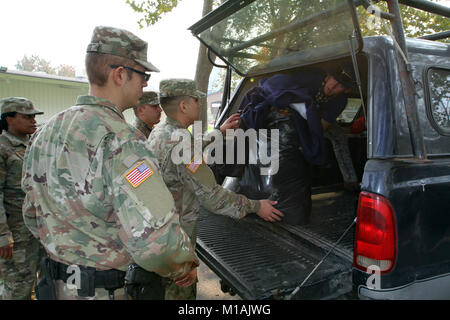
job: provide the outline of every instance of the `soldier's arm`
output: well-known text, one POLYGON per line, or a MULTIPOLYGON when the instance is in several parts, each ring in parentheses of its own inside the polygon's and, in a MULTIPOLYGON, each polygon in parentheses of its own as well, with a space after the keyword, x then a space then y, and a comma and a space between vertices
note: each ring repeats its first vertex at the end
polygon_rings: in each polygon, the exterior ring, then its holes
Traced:
POLYGON ((167 188, 150 153, 145 147, 145 142, 131 141, 121 145, 121 152, 119 156, 115 155, 111 167, 114 198, 114 206, 116 210, 120 229, 119 235, 135 262, 146 270, 154 272, 164 277, 177 278, 186 274, 200 264, 188 236, 180 226, 173 199, 171 194, 167 188))
POLYGON ((214 213, 225 215, 238 219, 243 217, 252 212, 259 212, 261 205, 259 200, 251 200, 244 196, 237 194, 218 185, 215 180, 214 175, 209 167, 203 162, 199 165, 192 162, 188 165, 182 164, 176 165, 179 176, 183 179, 183 185, 187 188, 193 190, 197 198, 204 208, 214 213))
POLYGON ((37 224, 36 215, 36 209, 33 203, 33 189, 30 182, 32 178, 27 169, 28 169, 30 165, 29 161, 33 160, 27 156, 29 150, 27 150, 24 157, 24 164, 21 185, 22 183, 22 189, 25 193, 25 197, 22 209, 24 223, 33 235, 35 237, 39 240, 39 232, 37 224))
POLYGON ((37 225, 36 214, 36 209, 29 199, 30 198, 28 194, 26 194, 23 205, 22 209, 23 213, 23 217, 24 223, 26 226, 28 228, 35 238, 39 239, 39 230, 37 225))
MULTIPOLYGON (((169 156, 167 162, 171 165, 175 166, 179 176, 183 181, 184 187, 189 188, 194 191, 197 198, 203 207, 214 213, 225 215, 238 219, 244 217, 249 213, 254 212, 262 219, 266 221, 273 222, 281 220, 283 213, 274 207, 277 202, 266 199, 262 200, 252 200, 242 195, 237 194, 224 188, 216 183, 214 175, 209 167, 203 162, 197 165, 193 159, 189 165, 182 164, 176 165, 172 163, 169 156)), ((193 150, 190 151, 193 155, 193 150)))
POLYGON ((0 149, 1 154, 0 157, 0 247, 6 246, 12 243, 12 235, 7 224, 7 220, 6 211, 4 205, 4 190, 6 182, 6 173, 7 171, 5 155, 5 151, 0 149))

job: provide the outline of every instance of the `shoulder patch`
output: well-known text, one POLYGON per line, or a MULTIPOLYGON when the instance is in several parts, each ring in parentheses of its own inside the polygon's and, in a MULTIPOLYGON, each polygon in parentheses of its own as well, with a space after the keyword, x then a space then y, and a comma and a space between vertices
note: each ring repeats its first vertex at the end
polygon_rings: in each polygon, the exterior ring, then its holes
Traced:
POLYGON ((153 173, 152 169, 145 164, 145 161, 143 161, 138 164, 124 176, 129 183, 135 188, 136 188, 148 178, 153 174, 153 173))
POLYGON ((131 155, 127 157, 123 160, 123 164, 127 167, 130 167, 139 160, 138 156, 134 154, 131 155))
POLYGON ((191 161, 186 167, 191 173, 195 174, 199 168, 202 163, 202 159, 199 157, 194 157, 191 161))

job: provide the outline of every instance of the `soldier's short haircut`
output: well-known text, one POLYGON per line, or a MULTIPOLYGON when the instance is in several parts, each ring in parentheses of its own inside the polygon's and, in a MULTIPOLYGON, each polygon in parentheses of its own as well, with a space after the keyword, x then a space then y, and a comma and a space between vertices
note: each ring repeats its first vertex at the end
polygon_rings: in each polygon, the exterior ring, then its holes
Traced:
MULTIPOLYGON (((88 77, 89 83, 94 84, 101 87, 105 85, 107 81, 109 73, 112 69, 109 65, 124 65, 132 67, 136 64, 132 60, 125 58, 113 55, 99 53, 89 52, 86 55, 85 62, 86 72, 88 77)), ((131 79, 133 71, 126 69, 127 73, 129 79, 131 79)))
POLYGON ((188 102, 189 100, 189 96, 174 96, 172 97, 160 97, 160 104, 165 113, 172 113, 176 111, 180 102, 183 101, 188 102))

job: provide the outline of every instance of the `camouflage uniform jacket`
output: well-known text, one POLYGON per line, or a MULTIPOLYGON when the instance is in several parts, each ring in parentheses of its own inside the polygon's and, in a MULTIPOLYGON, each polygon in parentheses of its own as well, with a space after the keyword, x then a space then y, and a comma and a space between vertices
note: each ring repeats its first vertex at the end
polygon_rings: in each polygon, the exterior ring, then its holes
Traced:
POLYGON ((120 109, 107 100, 91 96, 79 96, 76 105, 56 115, 32 137, 32 141, 25 154, 22 187, 26 193, 24 208, 24 221, 33 234, 39 238, 52 259, 64 263, 94 267, 102 270, 111 268, 125 270, 133 260, 142 267, 166 277, 179 277, 199 265, 188 236, 180 227, 173 199, 160 174, 152 154, 146 147, 145 137, 133 127, 127 124, 120 109))
POLYGON ((134 126, 145 135, 146 138, 148 138, 152 130, 147 124, 138 118, 136 117, 135 121, 134 126))
POLYGON ((0 247, 13 243, 12 228, 17 229, 23 227, 22 206, 25 195, 21 188, 20 182, 22 175, 23 157, 28 143, 28 139, 23 140, 4 130, 0 136, 0 247))
MULTIPOLYGON (((149 147, 157 156, 159 161, 162 174, 165 182, 174 197, 176 206, 180 213, 180 219, 182 227, 190 236, 192 241, 196 243, 197 227, 197 223, 200 206, 214 213, 225 215, 235 218, 243 218, 247 213, 256 212, 260 209, 260 204, 258 200, 250 200, 243 196, 226 189, 216 183, 213 173, 207 165, 203 162, 196 169, 191 171, 186 164, 174 164, 171 158, 172 149, 180 142, 171 140, 171 136, 173 132, 180 129, 185 130, 180 123, 168 116, 165 121, 154 128, 148 141, 149 147)), ((191 134, 191 146, 193 146, 193 138, 191 134)))

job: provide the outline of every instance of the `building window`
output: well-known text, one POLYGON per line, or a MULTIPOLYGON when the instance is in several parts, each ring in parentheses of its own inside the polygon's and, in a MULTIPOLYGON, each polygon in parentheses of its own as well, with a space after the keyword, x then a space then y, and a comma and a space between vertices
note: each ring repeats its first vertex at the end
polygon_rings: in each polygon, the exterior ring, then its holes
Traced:
POLYGON ((434 125, 439 132, 446 135, 450 135, 450 70, 435 68, 430 68, 427 73, 428 79, 428 85, 429 103, 430 111, 434 125))

